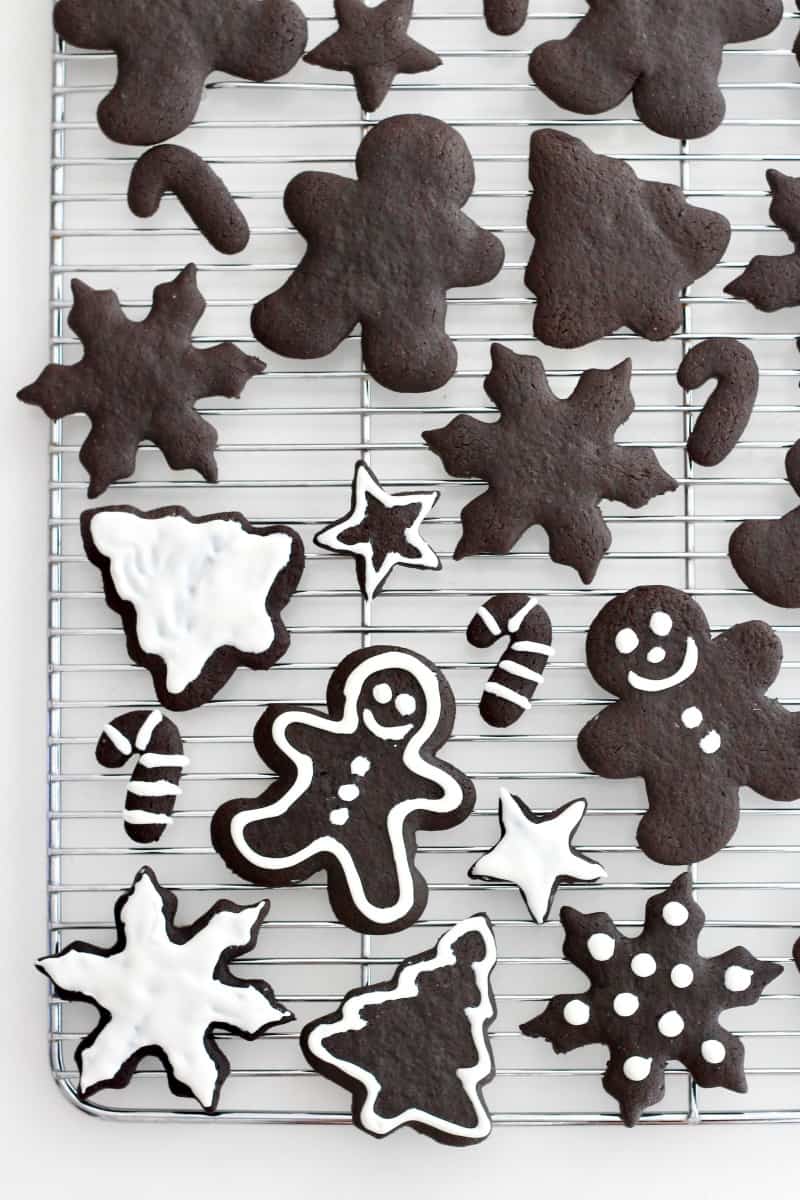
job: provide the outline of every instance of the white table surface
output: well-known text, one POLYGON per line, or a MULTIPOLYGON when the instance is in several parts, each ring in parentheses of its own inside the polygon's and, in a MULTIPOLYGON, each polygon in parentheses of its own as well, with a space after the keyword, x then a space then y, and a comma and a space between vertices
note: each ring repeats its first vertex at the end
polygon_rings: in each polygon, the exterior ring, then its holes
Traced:
POLYGON ((0 591, 3 639, 0 734, 4 766, 0 815, 0 935, 4 956, 0 992, 0 1041, 3 1053, 0 1092, 0 1175, 3 1193, 26 1200, 50 1197, 123 1200, 146 1193, 153 1200, 173 1195, 206 1197, 244 1188, 250 1195, 360 1197, 377 1193, 388 1200, 411 1187, 444 1196, 511 1195, 516 1188, 531 1198, 574 1193, 600 1197, 746 1197, 759 1185, 779 1192, 796 1185, 798 1130, 794 1127, 498 1129, 484 1146, 454 1152, 406 1131, 380 1144, 351 1129, 124 1125, 92 1120, 69 1106, 50 1081, 45 1041, 45 984, 31 964, 45 950, 45 607, 47 426, 40 413, 15 403, 15 390, 35 377, 47 359, 49 30, 50 0, 0 1, 2 189, 2 355, 3 435, 0 456, 3 582, 0 591))

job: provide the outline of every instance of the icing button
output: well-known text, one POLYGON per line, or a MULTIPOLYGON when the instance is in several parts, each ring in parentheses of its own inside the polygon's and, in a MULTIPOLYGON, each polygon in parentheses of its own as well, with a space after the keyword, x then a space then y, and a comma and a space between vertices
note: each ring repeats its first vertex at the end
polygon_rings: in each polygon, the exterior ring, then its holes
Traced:
POLYGON ((366 775, 370 769, 371 765, 369 759, 362 755, 353 759, 350 765, 351 773, 355 776, 362 777, 366 775))
POLYGON ((670 1010, 662 1015, 657 1022, 659 1033, 666 1038, 674 1038, 679 1036, 683 1031, 685 1026, 682 1017, 674 1010, 670 1010))
POLYGON ((685 925, 689 918, 689 912, 685 905, 676 901, 670 901, 662 908, 662 917, 666 924, 672 927, 679 927, 685 925))
POLYGON ((703 715, 701 710, 694 706, 690 706, 681 713, 681 723, 688 729, 694 729, 699 727, 703 721, 703 715))
POLYGON ((652 1058, 647 1058, 639 1056, 631 1056, 624 1061, 623 1066, 623 1073, 628 1080, 632 1082, 642 1082, 649 1077, 652 1064, 652 1058))
POLYGON ((635 1014, 639 1008, 639 1000, 633 993, 619 993, 614 997, 613 1004, 614 1012, 619 1016, 625 1018, 629 1017, 635 1014))
POLYGON ((726 1054, 726 1049, 722 1042, 716 1039, 709 1039, 702 1042, 701 1047, 701 1055, 704 1061, 711 1065, 719 1065, 725 1060, 726 1054))
POLYGON ((724 982, 726 989, 732 992, 745 992, 751 985, 754 972, 750 970, 737 965, 732 965, 725 970, 724 982))
POLYGON ((332 824, 339 826, 344 825, 348 820, 350 815, 348 809, 344 808, 338 808, 331 811, 329 815, 329 819, 332 824))
POLYGON ((578 999, 573 999, 566 1004, 564 1008, 564 1019, 569 1025, 576 1026, 582 1026, 588 1023, 591 1015, 589 1006, 584 1002, 578 999))
POLYGON ((352 803, 359 795, 359 788, 354 784, 346 784, 338 787, 337 795, 339 799, 346 803, 352 803))
POLYGON ((670 975, 671 982, 676 988, 683 989, 688 988, 693 983, 694 977, 693 969, 687 964, 683 963, 678 963, 672 969, 670 975))
POLYGON ((602 962, 609 961, 613 956, 616 949, 614 939, 607 934, 598 932, 591 935, 587 941, 587 948, 590 955, 595 961, 602 962))
POLYGON ((647 953, 639 953, 632 958, 631 963, 631 970, 638 978, 647 978, 653 975, 657 968, 656 961, 653 956, 647 953))

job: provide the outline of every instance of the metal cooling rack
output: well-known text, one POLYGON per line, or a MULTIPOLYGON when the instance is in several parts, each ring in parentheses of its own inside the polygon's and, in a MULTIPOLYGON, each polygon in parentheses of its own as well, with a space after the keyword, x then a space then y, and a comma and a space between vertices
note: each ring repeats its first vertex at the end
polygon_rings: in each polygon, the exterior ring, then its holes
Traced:
MULTIPOLYGON (((241 402, 213 401, 202 408, 220 429, 218 487, 167 471, 153 447, 142 447, 134 481, 115 486, 103 500, 149 507, 179 501, 196 513, 240 509, 252 520, 288 521, 302 532, 310 551, 303 586, 287 611, 294 641, 286 659, 266 674, 240 670, 214 703, 179 718, 191 760, 173 825, 155 850, 129 845, 120 818, 127 775, 98 771, 93 744, 109 714, 154 701, 148 674, 128 663, 121 631, 81 550, 76 521, 87 500, 76 452, 87 428, 81 417, 55 424, 50 452, 49 917, 51 951, 77 936, 106 941, 114 898, 146 861, 180 897, 179 919, 190 920, 222 893, 238 898, 251 889, 231 876, 209 847, 208 817, 222 800, 263 788, 262 766, 251 744, 251 728, 267 700, 321 702, 330 668, 356 646, 393 640, 428 654, 445 668, 457 695, 458 719, 450 754, 478 783, 477 811, 459 829, 426 837, 420 859, 432 889, 424 919, 403 935, 360 937, 332 921, 322 883, 273 890, 270 918, 242 973, 264 974, 299 1019, 255 1043, 227 1040, 233 1070, 216 1120, 343 1123, 346 1094, 308 1070, 297 1045, 298 1029, 354 984, 387 976, 398 959, 433 942, 450 920, 485 908, 495 922, 501 958, 494 978, 500 1008, 493 1039, 499 1073, 486 1095, 497 1124, 615 1122, 614 1106, 599 1084, 606 1053, 598 1046, 558 1059, 544 1042, 523 1039, 515 1030, 555 992, 579 985, 583 977, 561 958, 561 925, 533 926, 515 889, 469 882, 468 863, 495 840, 498 784, 511 784, 535 807, 549 808, 583 793, 591 803, 580 843, 605 863, 610 878, 604 887, 562 888, 562 898, 586 910, 607 909, 622 927, 638 927, 647 897, 675 875, 635 850, 634 830, 645 801, 640 783, 602 781, 583 770, 573 739, 602 699, 584 666, 583 633, 605 598, 633 584, 662 581, 700 595, 715 628, 762 614, 782 635, 787 658, 775 694, 800 707, 800 618, 764 606, 741 588, 725 551, 732 524, 745 516, 780 515, 797 501, 783 478, 783 450, 800 435, 795 315, 762 316, 721 291, 755 251, 782 253, 786 240, 767 223, 766 166, 797 171, 800 74, 790 50, 798 25, 790 0, 782 28, 758 45, 728 48, 723 66, 729 118, 715 135, 690 145, 671 143, 641 127, 629 106, 588 120, 557 110, 528 83, 527 54, 541 39, 564 34, 582 4, 552 0, 513 39, 496 39, 485 29, 478 1, 418 0, 413 34, 440 53, 444 65, 433 73, 399 80, 375 118, 360 112, 349 78, 300 64, 289 77, 264 85, 214 77, 194 126, 180 138, 218 167, 251 221, 249 249, 231 261, 214 254, 171 197, 148 223, 129 214, 124 196, 135 152, 105 141, 95 125, 94 108, 114 73, 111 54, 84 54, 55 41, 53 65, 51 360, 70 362, 80 355, 67 324, 70 276, 117 288, 128 311, 147 308, 152 286, 194 259, 208 304, 199 341, 234 338, 250 351, 248 308, 282 281, 303 252, 281 209, 283 187, 298 170, 319 165, 350 175, 357 141, 376 118, 421 110, 448 120, 464 133, 476 160, 477 190, 468 210, 506 242, 507 264, 492 285, 451 295, 448 320, 459 347, 459 371, 447 387, 425 397, 389 394, 362 372, 357 337, 317 364, 283 361, 269 353, 269 374, 251 382, 241 402), (418 436, 458 412, 493 412, 481 389, 493 339, 542 356, 557 389, 567 393, 582 370, 633 356, 637 412, 623 432, 628 442, 651 445, 683 486, 636 515, 607 504, 615 542, 590 589, 548 559, 541 531, 529 533, 512 556, 452 563, 459 509, 479 485, 447 479, 418 436), (726 213, 735 228, 727 258, 685 296, 682 329, 665 344, 649 344, 624 332, 571 354, 532 343, 531 300, 522 279, 531 244, 525 225, 529 133, 544 124, 574 130, 596 150, 626 156, 643 176, 678 182, 692 198, 726 213), (353 459, 367 456, 386 485, 436 484, 443 496, 426 528, 445 565, 440 574, 397 573, 374 604, 362 603, 350 561, 312 550, 313 529, 347 506, 353 459), (468 649, 463 632, 478 602, 504 588, 539 593, 553 618, 556 653, 530 713, 509 733, 491 733, 479 720, 476 702, 493 659, 468 649), (705 397, 680 392, 674 374, 689 343, 714 332, 751 342, 763 373, 759 403, 742 443, 720 469, 694 469, 683 453, 686 437, 705 397)), ((726 1016, 747 1043, 749 1095, 694 1088, 683 1069, 670 1070, 664 1103, 644 1119, 655 1123, 800 1119, 800 976, 788 965, 799 912, 800 806, 779 806, 745 793, 740 831, 730 847, 695 870, 696 889, 709 917, 703 947, 709 954, 739 942, 788 966, 758 1007, 726 1016)), ((81 1108, 109 1118, 208 1121, 197 1108, 171 1097, 160 1069, 140 1070, 125 1092, 107 1092, 81 1108)), ((50 999, 49 1032, 53 1073, 76 1105, 73 1051, 94 1010, 50 999)), ((327 0, 312 0, 310 45, 333 28, 327 0)))

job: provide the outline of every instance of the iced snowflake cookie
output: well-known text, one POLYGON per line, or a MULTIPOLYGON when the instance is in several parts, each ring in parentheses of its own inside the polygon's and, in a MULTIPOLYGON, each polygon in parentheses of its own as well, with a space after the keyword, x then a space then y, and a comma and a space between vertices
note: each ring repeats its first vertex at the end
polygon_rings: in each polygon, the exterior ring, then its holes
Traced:
MULTIPOLYGON (((745 521, 734 530, 729 543, 729 551, 732 565, 743 582, 760 598, 778 607, 789 608, 800 607, 800 507, 796 507, 779 519, 753 519, 745 521)), ((788 481, 796 493, 800 496, 800 440, 788 450, 785 462, 788 481)))
POLYGON ((293 0, 225 0, 224 8, 215 0, 112 0, 58 0, 53 17, 56 31, 66 42, 84 49, 112 51, 117 55, 118 73, 115 85, 99 105, 97 115, 101 130, 113 141, 138 145, 152 144, 174 137, 190 124, 200 104, 206 79, 215 69, 260 83, 287 73, 303 54, 307 33, 305 17, 293 0))
POLYGON ((414 863, 416 831, 449 829, 468 817, 476 797, 471 780, 437 755, 451 733, 456 707, 447 680, 431 662, 407 650, 379 646, 350 653, 333 672, 327 688, 327 711, 270 704, 254 728, 255 748, 277 777, 260 796, 226 802, 214 815, 211 830, 213 844, 230 868, 241 877, 266 886, 302 881, 322 868, 327 871, 330 903, 340 921, 362 932, 390 932, 410 926, 424 910, 429 889, 414 863))
POLYGON ((731 232, 728 220, 717 212, 688 204, 681 189, 674 185, 640 179, 626 161, 593 153, 583 142, 560 131, 545 129, 531 135, 530 174, 533 190, 527 224, 535 239, 525 284, 535 295, 534 334, 548 345, 565 349, 583 346, 626 326, 642 337, 657 341, 668 338, 682 324, 682 290, 714 267, 725 252, 731 232))
POLYGON ((563 108, 585 114, 601 113, 618 106, 631 92, 638 116, 649 128, 669 138, 688 139, 707 136, 719 126, 725 114, 725 100, 718 81, 724 45, 762 38, 778 27, 783 14, 783 0, 659 0, 588 0, 590 10, 565 38, 542 43, 533 52, 530 62, 531 78, 545 94, 563 108))
POLYGON ((687 450, 692 461, 704 466, 717 466, 732 452, 745 429, 752 413, 759 387, 759 370, 755 359, 749 348, 740 341, 730 338, 710 338, 697 343, 683 359, 677 374, 679 385, 687 391, 699 388, 712 379, 718 379, 717 386, 708 398, 688 440, 687 450))
POLYGON ((541 1014, 519 1027, 525 1036, 546 1038, 558 1054, 594 1044, 607 1046, 611 1054, 602 1082, 607 1092, 619 1102, 622 1118, 629 1127, 637 1123, 643 1111, 664 1097, 664 1070, 671 1059, 682 1063, 701 1087, 720 1087, 746 1093, 743 1042, 719 1023, 720 1014, 731 1008, 754 1005, 767 985, 783 972, 780 964, 758 960, 747 950, 738 946, 712 958, 701 957, 697 944, 706 916, 692 897, 690 876, 684 873, 667 890, 648 899, 644 927, 638 937, 623 936, 606 913, 584 914, 565 906, 560 915, 566 934, 563 954, 589 977, 590 989, 582 994, 555 996, 541 1014))
POLYGON ((176 506, 145 512, 124 505, 84 511, 81 517, 81 533, 88 558, 102 573, 106 602, 122 619, 130 658, 150 671, 160 703, 173 710, 192 709, 212 699, 239 666, 265 671, 289 649, 289 634, 280 615, 298 585, 305 564, 301 538, 286 525, 252 525, 240 513, 221 513, 199 518, 176 506))
POLYGON ((99 1010, 101 1021, 78 1045, 75 1056, 79 1071, 78 1095, 84 1100, 104 1088, 123 1088, 129 1083, 141 1059, 154 1055, 164 1064, 170 1089, 179 1097, 194 1097, 208 1113, 216 1110, 222 1085, 230 1072, 229 1062, 213 1038, 220 1030, 254 1041, 270 1028, 292 1019, 294 1015, 277 1002, 267 982, 236 977, 229 969, 233 961, 253 949, 270 905, 268 899, 243 908, 223 898, 191 925, 176 925, 177 897, 161 886, 150 868, 143 868, 115 905, 116 942, 109 950, 78 941, 38 962, 36 967, 52 981, 60 998, 87 1001, 99 1010))
POLYGON ((748 786, 771 800, 788 802, 800 797, 800 716, 764 694, 777 678, 782 659, 781 642, 770 626, 757 620, 739 624, 712 638, 704 612, 687 593, 667 587, 638 587, 608 602, 591 624, 587 639, 587 663, 596 682, 617 698, 580 730, 577 747, 587 765, 604 778, 644 778, 649 810, 637 829, 639 845, 655 861, 673 865, 696 862, 711 856, 728 843, 739 823, 739 789, 748 786))
POLYGON ((491 1118, 481 1093, 495 1072, 487 1028, 497 1015, 489 978, 496 961, 496 947, 490 921, 482 914, 458 922, 447 931, 434 948, 402 962, 389 982, 350 991, 336 1011, 303 1028, 300 1046, 314 1069, 353 1094, 352 1115, 357 1127, 380 1138, 405 1125, 448 1145, 470 1145, 485 1139, 491 1131, 491 1118))
POLYGON ((635 410, 630 388, 631 363, 628 359, 609 370, 585 370, 570 398, 559 399, 551 391, 540 358, 518 355, 497 343, 491 346, 492 370, 484 383, 485 390, 500 412, 500 420, 491 424, 469 415, 459 415, 444 428, 423 433, 423 438, 453 476, 485 479, 490 487, 466 506, 461 514, 463 534, 453 554, 456 560, 479 553, 507 554, 530 526, 542 525, 548 533, 551 560, 574 568, 586 584, 592 581, 612 538, 598 504, 602 498, 616 500, 638 509, 656 496, 677 488, 676 482, 661 467, 652 449, 620 446, 613 440, 616 430, 635 410))
POLYGON ((234 254, 243 250, 248 244, 250 232, 246 219, 223 181, 199 155, 184 147, 171 144, 156 146, 146 152, 135 164, 129 180, 128 201, 130 210, 139 218, 149 218, 158 211, 162 197, 166 191, 173 192, 187 213, 212 246, 221 253, 234 254))
POLYGON ((177 725, 155 709, 126 712, 105 725, 96 746, 95 756, 100 765, 114 769, 122 766, 136 755, 137 761, 129 782, 125 799, 124 826, 126 834, 140 844, 151 844, 159 840, 172 821, 172 814, 177 796, 181 795, 180 778, 190 759, 183 754, 183 743, 177 725))
POLYGON ((759 310, 770 313, 789 307, 800 305, 800 178, 791 177, 771 168, 766 174, 772 197, 769 214, 774 224, 784 231, 795 248, 791 253, 783 255, 758 255, 753 258, 744 272, 725 287, 727 293, 737 298, 747 300, 759 310))
POLYGON ((506 649, 483 689, 479 706, 481 717, 494 728, 506 728, 515 723, 523 713, 529 709, 536 689, 542 680, 544 670, 553 652, 551 641, 552 629, 548 614, 536 597, 519 593, 501 593, 491 597, 478 608, 467 628, 466 635, 470 645, 486 648, 502 638, 507 640, 506 649))
POLYGON ((596 882, 606 877, 606 871, 599 863, 574 850, 571 841, 588 809, 585 799, 574 800, 551 812, 535 813, 518 797, 501 787, 499 817, 502 836, 495 846, 473 864, 468 873, 472 879, 505 881, 517 886, 534 921, 540 923, 547 920, 555 893, 562 883, 596 882))
POLYGON ((80 460, 89 475, 88 495, 95 498, 114 482, 134 474, 138 446, 147 438, 160 449, 173 470, 195 469, 209 482, 216 482, 216 430, 193 409, 199 399, 212 396, 238 397, 249 380, 264 370, 263 361, 244 354, 230 342, 199 350, 192 343, 192 332, 207 307, 196 283, 196 267, 189 263, 175 279, 154 288, 152 309, 142 322, 128 320, 113 290, 96 291, 76 278, 72 282, 74 302, 67 322, 83 343, 84 357, 74 365, 48 364, 35 382, 17 393, 20 400, 40 407, 52 421, 77 413, 87 413, 92 427, 80 450, 80 460))

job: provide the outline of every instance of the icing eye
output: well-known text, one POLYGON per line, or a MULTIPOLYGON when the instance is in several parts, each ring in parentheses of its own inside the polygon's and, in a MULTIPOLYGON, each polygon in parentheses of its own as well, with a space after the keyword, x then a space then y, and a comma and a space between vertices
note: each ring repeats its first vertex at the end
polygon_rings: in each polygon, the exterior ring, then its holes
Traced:
POLYGON ((650 622, 650 629, 658 637, 666 637, 671 632, 673 625, 672 619, 666 612, 654 612, 651 617, 650 622))
POLYGON ((625 628, 617 633, 615 640, 615 646, 619 653, 626 655, 633 653, 639 647, 639 639, 633 629, 625 628))
POLYGON ((373 688, 372 695, 376 703, 383 705, 388 704, 392 700, 393 694, 391 687, 386 683, 379 683, 373 688))
POLYGON ((408 716, 414 713, 417 706, 416 701, 413 696, 407 693, 400 693, 395 700, 395 707, 399 715, 408 716))
POLYGON ((649 650, 646 656, 648 662, 654 664, 660 664, 666 659, 666 651, 661 647, 654 647, 650 650, 649 650))

